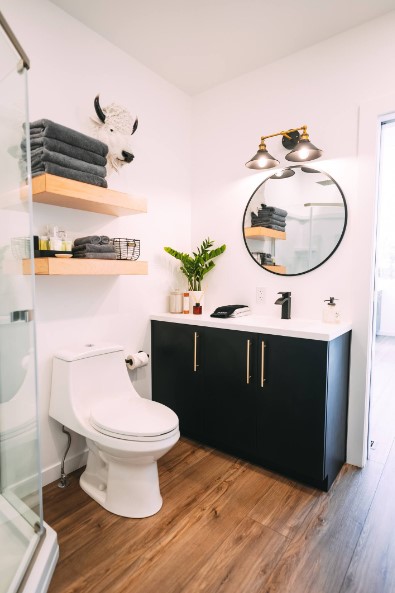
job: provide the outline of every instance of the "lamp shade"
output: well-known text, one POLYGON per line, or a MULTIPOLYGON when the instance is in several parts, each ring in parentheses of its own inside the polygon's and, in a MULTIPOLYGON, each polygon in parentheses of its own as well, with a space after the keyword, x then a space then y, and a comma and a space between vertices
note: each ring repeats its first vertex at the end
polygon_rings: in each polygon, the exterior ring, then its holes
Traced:
POLYGON ((244 165, 251 169, 257 169, 259 170, 272 168, 278 165, 280 162, 270 155, 266 149, 259 149, 257 153, 244 165))
POLYGON ((280 170, 278 171, 269 178, 270 179, 283 179, 288 178, 296 174, 294 170, 288 168, 286 169, 280 170))
POLYGON ((302 162, 307 161, 314 160, 318 158, 322 155, 322 150, 319 149, 314 145, 307 139, 302 139, 298 143, 295 149, 288 153, 285 157, 286 160, 294 162, 302 162))

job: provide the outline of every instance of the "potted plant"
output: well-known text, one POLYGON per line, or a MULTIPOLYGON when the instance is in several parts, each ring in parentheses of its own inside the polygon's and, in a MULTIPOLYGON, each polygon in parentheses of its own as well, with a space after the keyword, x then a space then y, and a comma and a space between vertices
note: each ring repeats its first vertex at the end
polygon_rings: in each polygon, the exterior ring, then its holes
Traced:
POLYGON ((216 266, 213 259, 223 253, 226 248, 225 244, 217 248, 212 249, 214 242, 207 237, 202 243, 198 249, 190 255, 185 253, 180 252, 170 247, 164 247, 165 251, 177 259, 181 262, 180 271, 186 276, 188 283, 188 290, 192 292, 192 297, 196 305, 200 303, 203 292, 201 283, 206 274, 216 266))

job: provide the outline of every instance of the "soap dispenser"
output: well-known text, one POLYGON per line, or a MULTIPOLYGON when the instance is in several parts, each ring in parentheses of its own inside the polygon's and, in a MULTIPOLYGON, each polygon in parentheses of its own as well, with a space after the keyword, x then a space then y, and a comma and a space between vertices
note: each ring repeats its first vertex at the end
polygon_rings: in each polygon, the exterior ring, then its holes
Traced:
POLYGON ((335 302, 336 299, 334 297, 330 297, 329 300, 325 300, 324 303, 329 303, 326 305, 324 305, 323 314, 323 321, 327 323, 340 323, 340 312, 338 307, 335 302))

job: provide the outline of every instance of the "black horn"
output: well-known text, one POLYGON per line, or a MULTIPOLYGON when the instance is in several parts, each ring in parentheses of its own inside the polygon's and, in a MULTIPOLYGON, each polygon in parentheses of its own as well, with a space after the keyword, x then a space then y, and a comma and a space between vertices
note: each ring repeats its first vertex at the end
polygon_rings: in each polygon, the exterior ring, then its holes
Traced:
POLYGON ((131 135, 133 135, 137 129, 138 125, 138 119, 137 117, 134 123, 133 128, 131 135))
POLYGON ((95 110, 98 117, 104 124, 106 117, 100 106, 99 100, 99 96, 98 94, 95 98, 94 103, 95 110))

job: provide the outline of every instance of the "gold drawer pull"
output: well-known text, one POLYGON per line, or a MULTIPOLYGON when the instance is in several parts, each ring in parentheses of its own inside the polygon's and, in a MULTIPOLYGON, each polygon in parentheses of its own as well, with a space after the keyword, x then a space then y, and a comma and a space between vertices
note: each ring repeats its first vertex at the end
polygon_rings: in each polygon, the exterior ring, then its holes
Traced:
POLYGON ((246 371, 246 383, 249 384, 250 382, 251 375, 250 374, 250 355, 251 341, 249 340, 247 340, 247 352, 246 371))
POLYGON ((263 340, 261 343, 261 386, 263 389, 265 380, 264 372, 265 370, 264 363, 264 351, 266 346, 263 340))
POLYGON ((197 363, 197 341, 199 337, 199 336, 198 332, 194 332, 194 353, 193 368, 194 372, 197 372, 197 367, 199 366, 197 363))

